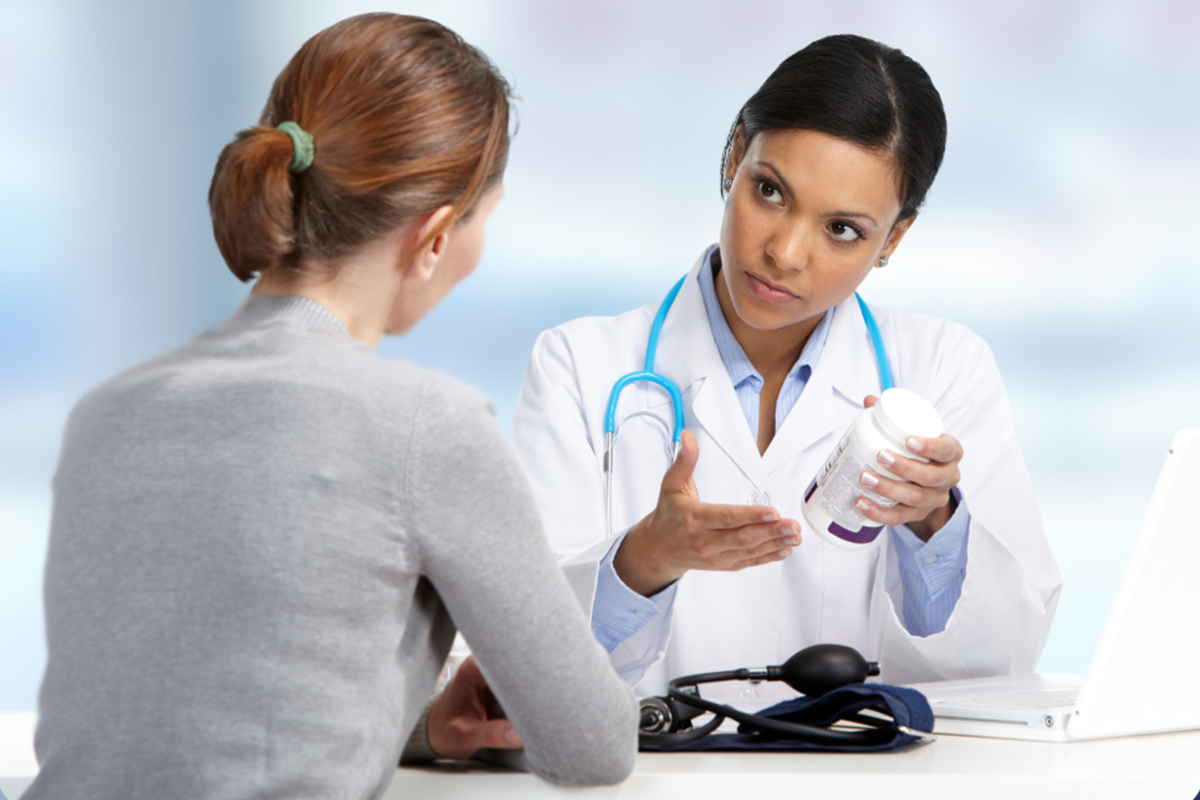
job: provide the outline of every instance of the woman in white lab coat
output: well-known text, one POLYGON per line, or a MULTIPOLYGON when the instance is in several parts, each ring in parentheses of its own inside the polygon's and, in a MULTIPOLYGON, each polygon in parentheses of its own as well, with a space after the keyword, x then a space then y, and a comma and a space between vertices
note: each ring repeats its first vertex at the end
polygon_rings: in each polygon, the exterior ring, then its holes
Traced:
MULTIPOLYGON (((981 339, 956 323, 883 308, 874 308, 896 384, 932 401, 944 419, 946 435, 907 442, 927 465, 886 450, 878 458, 901 482, 866 469, 858 508, 867 519, 888 527, 867 549, 844 550, 827 543, 800 524, 802 495, 852 419, 881 392, 876 356, 853 293, 874 268, 884 268, 914 220, 943 157, 946 126, 940 97, 922 67, 899 51, 857 36, 834 36, 815 42, 783 62, 738 114, 724 152, 722 191, 726 204, 719 240, 692 267, 663 323, 655 366, 681 390, 686 429, 678 459, 671 463, 672 405, 666 390, 641 382, 624 391, 618 403, 611 525, 605 525, 604 418, 612 386, 621 376, 641 369, 656 303, 612 318, 578 319, 542 334, 533 351, 516 416, 513 437, 533 485, 548 535, 618 672, 643 695, 661 693, 669 679, 696 672, 778 664, 803 647, 825 641, 850 645, 881 664, 883 681, 903 683, 1032 671, 1042 650, 1061 587, 1013 428, 1008 401, 991 352, 981 339), (869 489, 898 504, 886 509, 866 495, 869 489)), ((775 689, 760 685, 756 697, 769 700, 775 689)))

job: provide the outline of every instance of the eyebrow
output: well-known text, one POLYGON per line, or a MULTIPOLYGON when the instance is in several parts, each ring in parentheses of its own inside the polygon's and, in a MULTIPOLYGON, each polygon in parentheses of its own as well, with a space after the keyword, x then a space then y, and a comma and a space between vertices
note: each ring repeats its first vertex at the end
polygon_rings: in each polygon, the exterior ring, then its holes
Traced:
MULTIPOLYGON (((795 195, 787 181, 776 167, 768 161, 758 160, 755 164, 772 172, 775 178, 781 185, 784 190, 790 197, 794 199, 795 195)), ((878 226, 877 221, 870 215, 864 212, 848 211, 837 210, 830 213, 826 216, 861 218, 868 220, 875 226, 878 226)))

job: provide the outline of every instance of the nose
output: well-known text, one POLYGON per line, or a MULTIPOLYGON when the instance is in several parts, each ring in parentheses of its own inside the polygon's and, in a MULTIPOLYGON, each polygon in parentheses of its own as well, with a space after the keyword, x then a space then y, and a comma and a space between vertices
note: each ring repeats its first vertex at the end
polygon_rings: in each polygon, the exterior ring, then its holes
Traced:
POLYGON ((811 250, 812 237, 804 224, 791 220, 781 220, 768 239, 765 252, 780 270, 802 270, 807 266, 811 250))

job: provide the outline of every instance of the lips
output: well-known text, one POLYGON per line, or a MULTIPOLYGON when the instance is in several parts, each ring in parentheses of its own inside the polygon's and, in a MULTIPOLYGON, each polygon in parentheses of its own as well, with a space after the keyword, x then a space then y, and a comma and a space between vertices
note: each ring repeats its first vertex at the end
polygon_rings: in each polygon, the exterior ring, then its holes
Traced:
POLYGON ((785 304, 797 299, 797 295, 752 273, 746 272, 747 281, 751 290, 754 295, 765 302, 775 305, 785 304))

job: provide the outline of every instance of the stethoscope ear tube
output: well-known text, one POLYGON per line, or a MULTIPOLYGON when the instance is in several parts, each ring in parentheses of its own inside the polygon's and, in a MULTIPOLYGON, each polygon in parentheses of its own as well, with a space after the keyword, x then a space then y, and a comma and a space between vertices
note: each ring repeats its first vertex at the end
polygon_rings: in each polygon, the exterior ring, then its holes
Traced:
POLYGON ((877 323, 872 313, 859 293, 855 291, 855 296, 874 347, 881 383, 881 391, 886 391, 894 387, 893 378, 888 357, 882 339, 881 333, 877 323))

